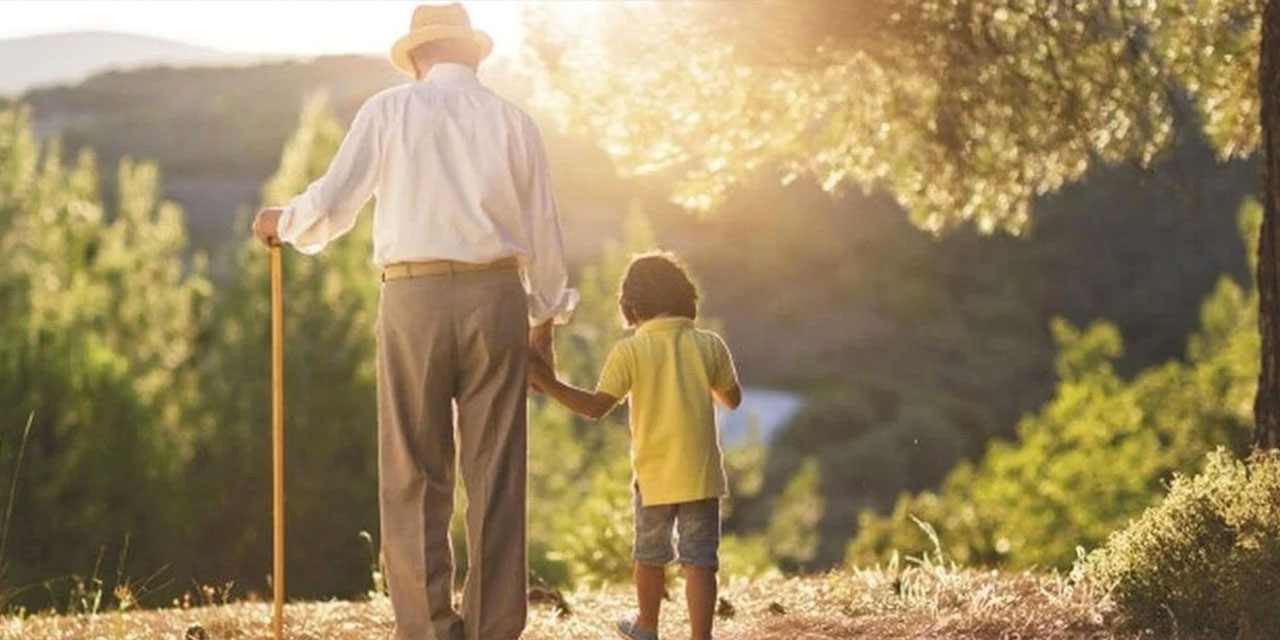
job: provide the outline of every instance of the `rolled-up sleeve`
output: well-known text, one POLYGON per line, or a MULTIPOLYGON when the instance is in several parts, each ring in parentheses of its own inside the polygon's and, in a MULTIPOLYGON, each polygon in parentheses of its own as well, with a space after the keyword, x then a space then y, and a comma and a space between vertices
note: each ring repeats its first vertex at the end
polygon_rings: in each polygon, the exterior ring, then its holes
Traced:
POLYGON ((525 116, 522 123, 522 139, 525 152, 521 184, 521 197, 530 235, 530 250, 522 262, 528 293, 528 306, 531 325, 538 325, 552 318, 558 325, 566 322, 579 301, 578 292, 570 287, 561 231, 547 160, 541 137, 532 121, 525 116))
POLYGON ((376 186, 380 169, 381 145, 374 101, 370 100, 362 106, 324 175, 312 183, 286 206, 280 219, 278 233, 281 240, 294 245, 302 253, 313 254, 318 252, 331 241, 349 231, 354 225, 360 210, 372 195, 376 186))

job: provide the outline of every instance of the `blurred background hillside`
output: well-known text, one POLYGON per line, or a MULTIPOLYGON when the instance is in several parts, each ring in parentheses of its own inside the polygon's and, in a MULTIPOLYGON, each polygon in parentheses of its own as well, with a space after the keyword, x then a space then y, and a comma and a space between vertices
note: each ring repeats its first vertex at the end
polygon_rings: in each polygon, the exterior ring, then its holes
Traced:
MULTIPOLYGON (((1222 354, 1252 330, 1249 228, 1239 214, 1257 186, 1257 160, 1220 160, 1192 115, 1179 121, 1171 151, 1148 167, 1113 163, 1035 202, 1036 218, 1021 238, 962 227, 938 237, 916 227, 889 193, 830 193, 805 176, 785 186, 766 178, 739 186, 709 212, 692 214, 669 202, 674 176, 622 177, 594 138, 561 130, 535 103, 540 71, 527 59, 508 55, 485 64, 481 76, 495 91, 526 106, 544 128, 570 257, 587 302, 561 341, 566 368, 579 384, 588 383, 609 340, 620 335, 611 295, 627 252, 656 245, 679 252, 700 279, 707 318, 725 331, 756 414, 734 416, 728 437, 735 494, 728 518, 727 571, 816 570, 846 561, 875 562, 928 541, 911 537, 910 514, 927 514, 956 540, 955 555, 979 562, 1070 566, 1077 544, 1093 545, 1152 501, 1169 470, 1190 469, 1213 444, 1243 445, 1248 413, 1231 404, 1217 420, 1222 430, 1188 443, 1111 512, 1084 516, 1079 529, 1060 529, 1063 547, 1030 546, 1038 522, 1006 535, 997 521, 965 520, 935 503, 959 495, 1018 505, 1019 495, 997 497, 1003 472, 980 462, 994 441, 1010 441, 1009 465, 1034 468, 1070 447, 1060 441, 1038 452, 1015 448, 1027 433, 1068 433, 1071 384, 1104 396, 1164 405, 1189 396, 1198 367, 1219 366, 1221 393, 1234 398, 1257 376, 1247 351, 1222 354)), ((33 605, 74 606, 67 587, 32 586, 98 572, 160 577, 143 588, 159 600, 197 584, 235 584, 238 592, 262 591, 267 568, 266 473, 265 256, 247 244, 247 215, 260 204, 278 204, 318 174, 362 100, 404 80, 382 58, 353 56, 265 60, 121 35, 98 34, 105 47, 73 65, 36 67, 15 61, 64 60, 65 40, 53 36, 0 43, 0 90, 11 94, 0 131, 0 237, 30 249, 32 226, 51 225, 78 234, 8 258, 7 333, 0 333, 7 393, 0 416, 6 465, 0 480, 18 479, 1 596, 33 605), (132 291, 104 260, 150 234, 168 239, 150 259, 183 265, 149 281, 171 291, 138 310, 100 299, 132 291), (65 341, 113 323, 138 330, 102 347, 121 361, 97 367, 66 361, 90 347, 65 341), (75 441, 122 422, 135 425, 108 445, 75 441), (129 354, 143 334, 161 343, 152 362, 129 354), (41 259, 60 263, 66 277, 45 291, 41 259), (152 369, 162 371, 154 390, 139 394, 125 387, 152 369), (25 463, 13 455, 34 412, 25 463), (75 288, 98 277, 111 294, 75 288), (94 396, 70 414, 68 395, 94 396), (87 224, 75 198, 100 212, 87 224), (21 211, 45 212, 20 225, 21 211)), ((367 259, 367 214, 360 229, 316 261, 290 255, 290 371, 291 503, 298 596, 348 596, 378 588, 361 530, 375 531, 371 357, 374 278, 367 259), (304 408, 302 400, 338 388, 320 407, 304 408), (328 344, 300 344, 318 326, 328 344)), ((624 580, 627 564, 625 431, 617 416, 605 427, 583 424, 540 402, 535 408, 533 525, 536 578, 555 586, 624 580)))

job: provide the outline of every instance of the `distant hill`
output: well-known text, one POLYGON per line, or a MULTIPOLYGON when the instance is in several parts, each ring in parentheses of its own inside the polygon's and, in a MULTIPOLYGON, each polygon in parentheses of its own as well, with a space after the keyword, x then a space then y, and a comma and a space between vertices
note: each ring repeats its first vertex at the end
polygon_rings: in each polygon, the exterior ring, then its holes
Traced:
POLYGON ((119 70, 150 66, 174 66, 248 63, 255 61, 253 56, 228 52, 150 36, 104 32, 68 32, 0 40, 0 95, 16 95, 35 87, 76 83, 94 74, 107 70, 119 70))

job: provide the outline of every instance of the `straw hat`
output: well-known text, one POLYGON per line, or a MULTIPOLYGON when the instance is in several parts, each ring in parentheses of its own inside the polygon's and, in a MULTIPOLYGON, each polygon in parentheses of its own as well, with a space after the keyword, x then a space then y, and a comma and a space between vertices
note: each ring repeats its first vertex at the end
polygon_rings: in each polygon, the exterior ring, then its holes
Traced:
POLYGON ((421 5, 416 7, 412 15, 409 33, 399 39, 393 46, 390 53, 390 59, 394 66, 413 76, 415 72, 410 56, 411 51, 422 44, 443 39, 459 39, 473 42, 477 45, 480 59, 486 58, 493 49, 493 41, 485 32, 473 29, 466 9, 459 2, 447 5, 421 5))

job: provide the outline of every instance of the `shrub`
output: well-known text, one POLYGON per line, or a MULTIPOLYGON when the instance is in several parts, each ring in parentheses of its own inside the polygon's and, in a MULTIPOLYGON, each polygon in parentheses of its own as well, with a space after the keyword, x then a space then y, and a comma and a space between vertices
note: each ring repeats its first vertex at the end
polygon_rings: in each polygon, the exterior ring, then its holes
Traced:
POLYGON ((1115 599, 1137 625, 1175 634, 1206 632, 1233 638, 1280 638, 1280 537, 1280 451, 1257 452, 1245 463, 1221 449, 1208 455, 1204 471, 1198 476, 1176 476, 1165 499, 1147 510, 1128 527, 1112 535, 1105 547, 1092 554, 1085 565, 1088 575, 1112 590, 1115 599))

